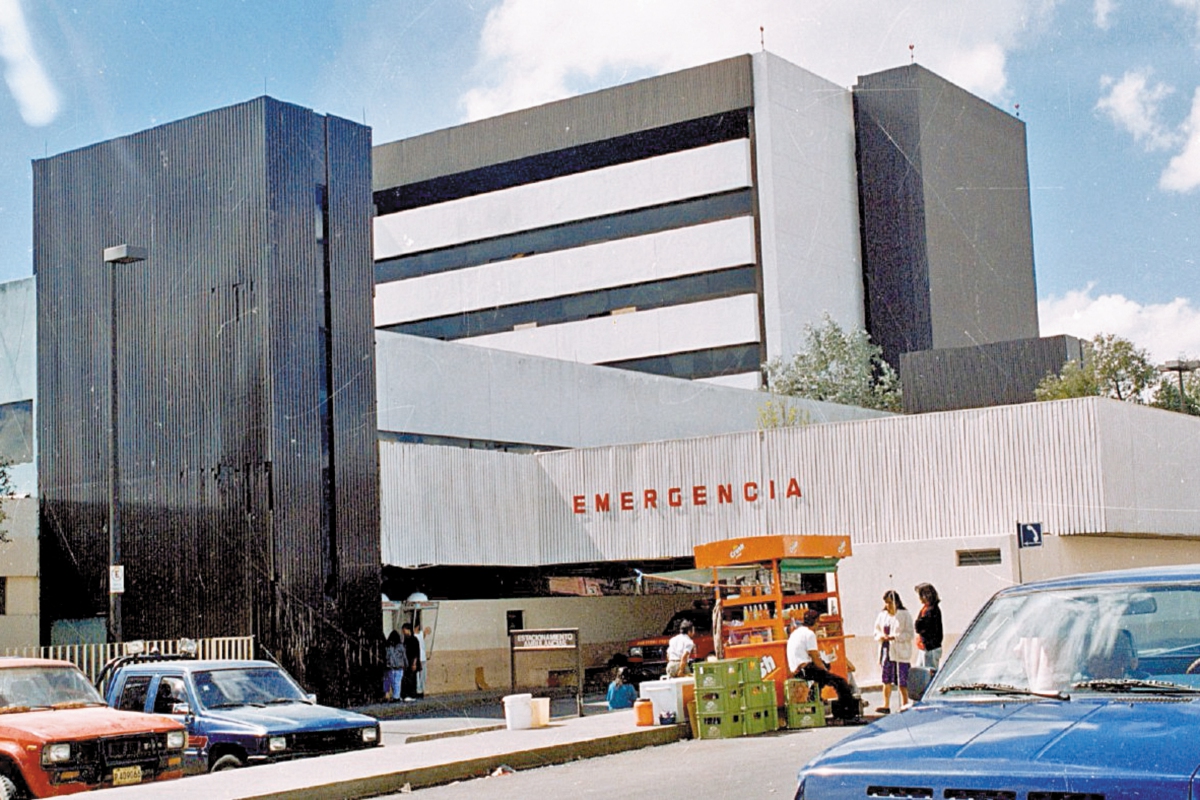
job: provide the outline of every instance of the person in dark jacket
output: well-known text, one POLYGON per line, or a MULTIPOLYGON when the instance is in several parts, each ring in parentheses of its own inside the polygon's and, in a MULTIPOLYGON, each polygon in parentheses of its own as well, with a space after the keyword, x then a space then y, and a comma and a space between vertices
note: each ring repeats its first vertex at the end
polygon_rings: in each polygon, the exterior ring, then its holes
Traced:
POLYGON ((384 685, 385 699, 389 701, 401 700, 401 687, 406 665, 406 657, 403 639, 399 632, 393 629, 387 638, 385 655, 386 661, 386 669, 384 685))
POLYGON ((917 640, 917 656, 915 665, 937 670, 942 655, 943 629, 938 593, 930 583, 921 583, 914 588, 923 604, 914 623, 917 640))
POLYGON ((412 624, 404 623, 401 629, 403 640, 403 646, 406 658, 406 664, 401 682, 400 693, 403 701, 415 701, 417 697, 417 675, 421 668, 420 653, 420 643, 414 634, 412 624))

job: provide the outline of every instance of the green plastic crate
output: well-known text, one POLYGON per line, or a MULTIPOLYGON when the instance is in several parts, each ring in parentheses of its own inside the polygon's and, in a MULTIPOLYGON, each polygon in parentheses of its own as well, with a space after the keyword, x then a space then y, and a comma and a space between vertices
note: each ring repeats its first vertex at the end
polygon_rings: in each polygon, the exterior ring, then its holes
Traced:
POLYGON ((743 708, 750 709, 775 708, 777 704, 776 691, 774 682, 744 683, 741 690, 743 708))
POLYGON ((776 707, 749 710, 745 714, 744 727, 747 735, 753 735, 771 732, 778 730, 778 713, 776 707))
POLYGON ((793 729, 825 727, 824 704, 819 702, 792 704, 787 707, 787 718, 788 728, 793 729))
POLYGON ((761 668, 761 659, 757 656, 751 656, 737 659, 743 663, 742 682, 748 684, 758 684, 763 682, 761 668))
POLYGON ((715 739, 739 737, 745 734, 743 713, 735 713, 704 715, 699 717, 698 731, 700 739, 715 739))
POLYGON ((743 693, 741 687, 735 688, 709 689, 698 690, 696 696, 697 711, 699 715, 734 713, 743 710, 743 693))
POLYGON ((728 689, 737 687, 744 681, 745 659, 727 659, 721 660, 700 662, 695 665, 695 672, 696 688, 698 692, 707 689, 728 689))

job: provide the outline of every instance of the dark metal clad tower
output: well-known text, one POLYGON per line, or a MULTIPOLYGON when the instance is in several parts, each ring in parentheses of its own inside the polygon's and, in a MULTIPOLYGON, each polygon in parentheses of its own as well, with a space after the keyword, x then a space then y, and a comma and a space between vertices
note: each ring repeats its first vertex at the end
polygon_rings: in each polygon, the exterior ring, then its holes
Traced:
POLYGON ((1024 123, 916 64, 860 77, 854 95, 861 219, 868 330, 890 364, 897 367, 901 352, 962 347, 1038 337, 1027 158, 1024 123))
POLYGON ((342 702, 376 694, 380 557, 373 337, 369 128, 264 97, 34 163, 34 262, 38 280, 42 598, 43 641, 54 622, 106 614, 113 520, 126 583, 118 626, 124 639, 251 634, 323 699, 342 702), (105 263, 104 250, 119 244, 144 251, 144 260, 105 263))

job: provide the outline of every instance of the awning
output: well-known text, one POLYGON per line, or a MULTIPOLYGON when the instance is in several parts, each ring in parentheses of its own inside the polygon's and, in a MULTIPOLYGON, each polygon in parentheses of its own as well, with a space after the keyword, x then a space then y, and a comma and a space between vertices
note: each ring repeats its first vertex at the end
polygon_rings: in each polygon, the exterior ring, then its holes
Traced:
POLYGON ((814 574, 836 572, 837 570, 838 558, 806 558, 804 559, 783 559, 780 563, 780 569, 782 573, 814 574))
MULTIPOLYGON (((644 573, 638 572, 639 581, 657 581, 699 587, 714 587, 713 574, 713 568, 696 568, 698 569, 679 570, 657 573, 644 573)), ((731 566, 717 568, 717 580, 732 584, 739 578, 750 580, 759 570, 759 566, 731 566)))

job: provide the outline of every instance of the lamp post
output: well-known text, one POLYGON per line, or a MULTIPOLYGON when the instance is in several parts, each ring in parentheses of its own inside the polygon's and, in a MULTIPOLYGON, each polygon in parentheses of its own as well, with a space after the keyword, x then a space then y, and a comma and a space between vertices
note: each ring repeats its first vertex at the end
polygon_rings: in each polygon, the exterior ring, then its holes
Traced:
POLYGON ((123 567, 121 563, 121 536, 119 517, 118 466, 118 387, 115 276, 116 265, 144 261, 148 254, 146 248, 122 244, 103 249, 103 258, 108 274, 110 305, 110 442, 108 502, 109 570, 109 612, 108 617, 109 637, 112 642, 122 642, 121 595, 124 589, 123 567))
POLYGON ((1185 372, 1192 372, 1200 370, 1200 360, 1170 360, 1158 368, 1162 372, 1174 372, 1178 374, 1179 390, 1179 411, 1185 412, 1184 391, 1184 380, 1183 376, 1185 372))

